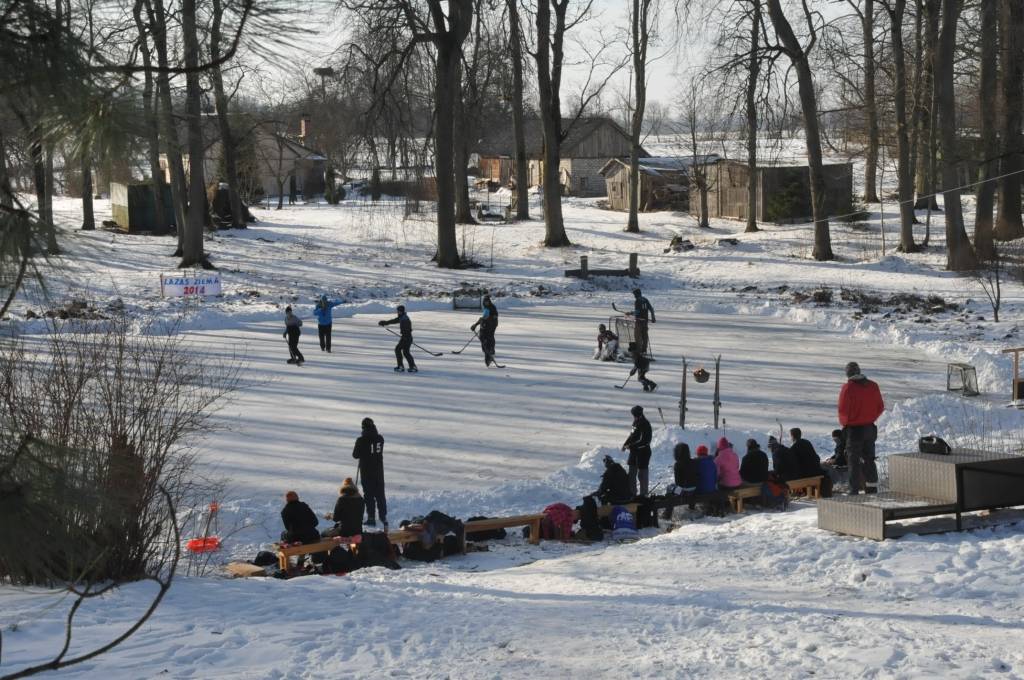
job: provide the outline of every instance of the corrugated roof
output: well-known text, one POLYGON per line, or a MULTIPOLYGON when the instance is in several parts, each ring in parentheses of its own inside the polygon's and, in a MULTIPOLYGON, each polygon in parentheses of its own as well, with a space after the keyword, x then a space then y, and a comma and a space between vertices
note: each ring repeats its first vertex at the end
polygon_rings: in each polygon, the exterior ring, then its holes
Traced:
MULTIPOLYGON (((571 157, 573 149, 600 127, 608 125, 625 138, 629 138, 628 134, 609 117, 598 117, 580 118, 573 123, 572 119, 563 118, 562 123, 563 131, 569 127, 569 133, 561 145, 561 152, 564 157, 571 157)), ((514 130, 510 119, 506 124, 488 130, 476 146, 476 152, 482 156, 514 156, 515 150, 514 130)), ((541 121, 537 118, 529 118, 524 121, 524 136, 527 156, 531 158, 539 158, 543 150, 543 134, 541 121)))

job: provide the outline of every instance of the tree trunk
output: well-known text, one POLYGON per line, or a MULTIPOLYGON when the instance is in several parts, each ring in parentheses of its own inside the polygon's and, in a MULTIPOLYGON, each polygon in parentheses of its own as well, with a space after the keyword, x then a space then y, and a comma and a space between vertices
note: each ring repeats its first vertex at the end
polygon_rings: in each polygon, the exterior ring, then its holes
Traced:
POLYGON ((1024 226, 1022 222, 1021 173, 1024 168, 1024 139, 1021 132, 1022 120, 1024 116, 1024 2, 1020 0, 1001 0, 1001 48, 1003 59, 1002 95, 1004 160, 1002 164, 997 216, 993 234, 997 240, 1006 241, 1024 236, 1024 226))
POLYGON ((646 101, 646 59, 649 34, 647 22, 650 0, 632 0, 631 33, 631 46, 633 67, 634 93, 635 99, 630 131, 630 161, 628 183, 628 217, 625 232, 637 233, 640 231, 638 218, 639 204, 639 161, 641 146, 642 123, 644 118, 646 101))
MULTIPOLYGON (((760 26, 760 0, 753 0, 751 14, 750 50, 748 60, 748 69, 745 96, 746 139, 748 167, 747 190, 747 211, 745 233, 758 232, 757 219, 757 139, 758 125, 756 103, 756 94, 760 70, 759 42, 760 26)), ((707 202, 706 189, 702 193, 701 214, 706 214, 707 202)))
POLYGON ((699 228, 710 228, 709 221, 708 188, 708 184, 705 177, 698 183, 700 206, 700 217, 699 228))
MULTIPOLYGON (((148 145, 147 153, 150 169, 150 183, 154 198, 154 228, 159 234, 167 230, 163 188, 163 175, 160 165, 160 144, 159 121, 154 95, 154 84, 151 49, 147 35, 147 27, 142 17, 142 2, 136 2, 133 6, 133 15, 139 35, 139 49, 143 59, 144 70, 143 74, 144 80, 142 98, 144 123, 148 145)), ((168 153, 168 163, 170 158, 168 153)))
POLYGON ((82 150, 82 160, 81 164, 82 180, 82 204, 83 220, 81 230, 95 230, 95 221, 93 199, 93 191, 91 153, 90 149, 87 147, 82 150))
POLYGON ((940 13, 942 0, 924 0, 923 5, 925 16, 924 48, 922 70, 922 95, 918 121, 923 152, 919 154, 916 182, 917 197, 915 208, 937 210, 938 206, 935 198, 936 176, 937 130, 935 129, 937 118, 935 75, 940 13), (926 100, 928 104, 926 108, 923 104, 926 100))
MULTIPOLYGON (((974 245, 977 256, 982 261, 990 261, 995 253, 993 242, 993 212, 996 181, 992 179, 998 175, 999 144, 997 134, 997 106, 984 104, 979 107, 981 140, 983 157, 980 167, 980 182, 976 194, 976 212, 974 232, 974 245)), ((998 59, 997 40, 984 38, 980 43, 980 66, 979 101, 983 103, 995 102, 997 95, 997 77, 998 59)), ((985 36, 997 36, 998 25, 999 0, 981 0, 980 11, 980 35, 985 36)))
POLYGON ((9 209, 13 208, 13 190, 7 164, 7 158, 6 145, 2 128, 0 131, 0 207, 9 209))
POLYGON ((202 92, 199 79, 199 44, 196 28, 196 0, 182 0, 181 9, 184 60, 186 68, 186 98, 185 102, 189 159, 188 195, 189 203, 185 232, 182 245, 183 251, 179 267, 208 266, 204 251, 204 230, 206 206, 206 193, 204 175, 204 157, 205 149, 202 130, 201 103, 202 92))
POLYGON ((510 31, 510 44, 512 60, 512 113, 515 150, 516 220, 529 220, 529 191, 528 162, 525 145, 523 88, 523 60, 518 8, 518 0, 508 0, 510 31))
POLYGON ((455 107, 456 85, 459 72, 459 56, 450 45, 441 43, 437 46, 435 99, 436 109, 434 128, 435 150, 435 171, 438 199, 437 232, 437 263, 439 267, 456 268, 461 264, 457 247, 455 209, 453 116, 455 107))
POLYGON ((462 82, 462 66, 460 58, 455 65, 456 74, 454 83, 455 91, 453 96, 456 119, 456 128, 461 132, 457 137, 453 136, 455 199, 455 222, 463 224, 476 224, 470 204, 468 175, 469 151, 469 141, 473 136, 470 131, 462 82))
POLYGON ((171 190, 177 239, 177 248, 173 255, 182 257, 184 238, 188 216, 187 184, 177 127, 175 123, 169 76, 167 72, 169 65, 166 26, 166 21, 162 0, 152 0, 152 5, 146 4, 153 33, 153 38, 160 70, 157 74, 156 81, 160 123, 163 130, 165 152, 171 183, 171 190))
POLYGON ((544 246, 559 247, 571 245, 564 228, 560 190, 560 156, 561 132, 560 82, 562 65, 562 49, 564 37, 566 3, 555 4, 556 23, 553 35, 551 31, 551 0, 541 0, 538 4, 536 15, 537 39, 536 59, 539 95, 539 105, 543 136, 542 174, 543 178, 543 208, 545 223, 545 233, 544 246))
POLYGON ((213 16, 209 39, 210 45, 211 60, 215 64, 209 69, 213 88, 220 136, 225 178, 228 188, 231 213, 231 228, 236 229, 246 228, 245 213, 238 190, 239 182, 237 167, 238 144, 232 132, 228 114, 228 100, 223 83, 222 68, 218 61, 221 57, 220 43, 223 9, 222 0, 212 0, 213 16))
POLYGON ((903 40, 903 21, 906 0, 893 0, 893 5, 889 12, 891 41, 893 53, 895 86, 893 94, 897 132, 897 157, 898 195, 900 214, 900 243, 897 249, 908 254, 918 250, 913 238, 914 212, 914 191, 910 165, 910 148, 906 99, 906 67, 903 40))
MULTIPOLYGON (((862 24, 864 47, 864 105, 868 128, 868 145, 865 162, 865 186, 863 200, 867 203, 879 203, 876 187, 876 178, 879 153, 879 125, 876 101, 874 40, 874 0, 865 0, 862 24)), ((905 90, 900 90, 899 94, 905 99, 906 95, 905 90)), ((899 59, 905 58, 900 54, 899 59)))
POLYGON ((812 213, 814 224, 814 244, 812 253, 815 260, 822 261, 835 259, 831 247, 829 222, 825 207, 826 190, 816 96, 811 69, 806 55, 781 7, 780 0, 767 0, 768 11, 777 36, 782 44, 797 74, 799 96, 803 115, 808 159, 812 213))
POLYGON ((918 165, 920 142, 920 132, 919 122, 923 98, 923 80, 922 76, 923 50, 923 27, 921 5, 921 0, 914 0, 915 7, 914 18, 914 48, 913 61, 914 67, 912 117, 910 147, 910 174, 912 178, 916 177, 918 165))
POLYGON ((947 269, 953 271, 974 270, 977 266, 976 257, 964 227, 960 193, 957 187, 957 163, 959 159, 957 144, 957 133, 954 84, 954 66, 957 24, 962 7, 962 0, 942 0, 942 24, 934 69, 942 158, 942 176, 947 246, 947 269))
POLYGON ((45 144, 44 165, 44 194, 46 221, 54 226, 47 231, 47 252, 52 255, 60 252, 59 246, 57 240, 57 233, 53 210, 53 197, 55 189, 53 166, 53 160, 54 148, 52 143, 45 144))

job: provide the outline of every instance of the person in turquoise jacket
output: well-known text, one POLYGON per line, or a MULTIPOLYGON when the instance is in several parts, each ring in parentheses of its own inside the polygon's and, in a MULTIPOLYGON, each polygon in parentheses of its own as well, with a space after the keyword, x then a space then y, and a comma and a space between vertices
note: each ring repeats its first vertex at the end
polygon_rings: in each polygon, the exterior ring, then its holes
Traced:
POLYGON ((332 312, 333 308, 341 304, 341 300, 330 301, 325 293, 318 300, 314 309, 314 314, 317 320, 318 326, 318 334, 321 351, 331 352, 331 335, 333 318, 332 312))

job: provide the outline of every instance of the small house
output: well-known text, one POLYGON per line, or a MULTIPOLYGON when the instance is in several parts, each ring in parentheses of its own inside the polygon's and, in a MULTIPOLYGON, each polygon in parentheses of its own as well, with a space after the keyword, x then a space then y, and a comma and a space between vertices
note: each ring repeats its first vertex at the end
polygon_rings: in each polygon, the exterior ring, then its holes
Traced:
MULTIPOLYGON (((757 197, 756 218, 758 222, 795 223, 809 221, 812 217, 809 168, 805 165, 763 165, 756 168, 757 197)), ((747 219, 749 167, 744 161, 721 159, 703 166, 708 187, 708 216, 740 220, 747 219)), ((853 167, 851 163, 824 165, 826 185, 826 214, 830 216, 846 215, 853 211, 853 167)), ((690 213, 696 215, 699 210, 699 201, 692 201, 689 208, 690 213)))
MULTIPOLYGON (((718 160, 717 154, 710 155, 670 157, 644 157, 639 159, 639 175, 638 179, 639 211, 644 212, 664 209, 689 210, 689 169, 695 164, 704 165, 718 160)), ((629 204, 630 160, 626 157, 610 159, 599 172, 605 179, 609 207, 614 210, 628 211, 629 204)))
POLYGON ((110 195, 112 218, 119 228, 129 233, 150 233, 159 234, 166 233, 175 222, 171 191, 169 185, 162 184, 163 196, 164 230, 157 230, 157 215, 152 184, 148 182, 136 182, 126 183, 110 182, 110 195))
MULTIPOLYGON (((588 197, 604 196, 607 190, 605 180, 601 173, 609 158, 629 156, 631 145, 629 135, 611 119, 606 117, 589 117, 576 120, 564 119, 562 123, 563 130, 568 130, 567 136, 560 146, 560 182, 564 195, 588 197)), ((505 186, 513 184, 515 179, 515 145, 512 124, 501 126, 480 140, 475 151, 479 158, 478 165, 482 178, 505 186)), ((524 121, 524 132, 526 151, 529 166, 528 179, 530 186, 540 186, 543 178, 542 171, 543 137, 541 120, 535 118, 524 121)))

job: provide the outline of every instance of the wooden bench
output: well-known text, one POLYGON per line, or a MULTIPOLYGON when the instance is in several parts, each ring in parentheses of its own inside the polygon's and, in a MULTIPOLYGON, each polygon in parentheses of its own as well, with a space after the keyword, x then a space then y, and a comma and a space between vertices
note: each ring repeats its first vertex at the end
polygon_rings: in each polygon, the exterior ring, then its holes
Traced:
POLYGON ((287 574, 290 557, 297 557, 320 552, 329 552, 340 545, 347 545, 350 550, 361 542, 361 535, 351 537, 338 537, 326 538, 316 543, 302 544, 276 544, 279 568, 287 574))
POLYGON ((739 513, 743 512, 744 504, 745 499, 761 497, 761 484, 746 484, 728 492, 728 498, 734 513, 739 513))
POLYGON ((791 495, 802 493, 807 498, 812 499, 816 499, 820 498, 820 492, 823 476, 816 476, 791 480, 787 480, 791 495))
POLYGON ((540 543, 540 532, 541 521, 545 515, 541 513, 535 514, 507 517, 489 518, 464 522, 465 534, 500 529, 505 529, 523 526, 530 526, 529 543, 534 544, 540 543))

